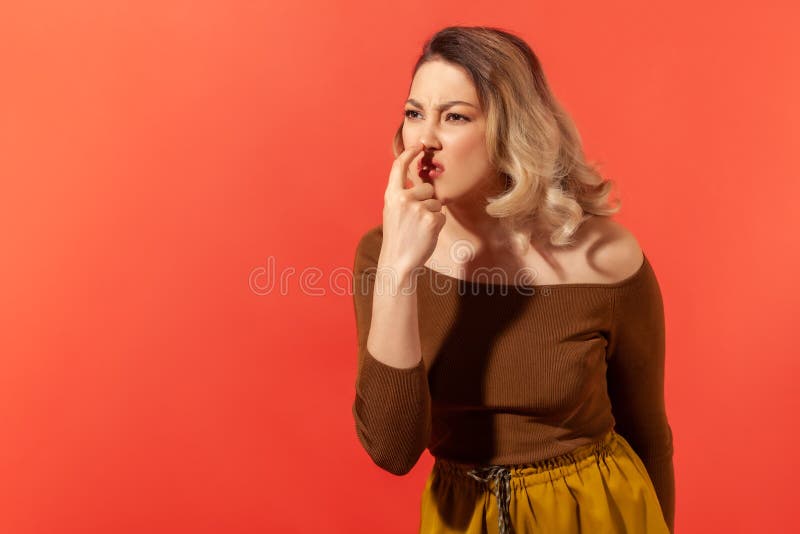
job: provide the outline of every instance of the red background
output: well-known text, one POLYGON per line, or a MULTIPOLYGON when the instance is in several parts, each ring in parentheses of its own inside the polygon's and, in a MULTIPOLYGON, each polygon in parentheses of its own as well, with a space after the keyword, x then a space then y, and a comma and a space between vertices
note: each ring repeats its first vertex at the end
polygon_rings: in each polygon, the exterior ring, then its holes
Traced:
POLYGON ((797 323, 800 283, 797 153, 800 104, 798 9, 794 2, 605 2, 499 1, 487 6, 412 1, 376 7, 373 2, 118 2, 78 0, 70 2, 5 2, 0 10, 0 230, 2 309, 0 320, 0 531, 7 533, 413 532, 417 528, 419 496, 433 459, 426 452, 410 475, 400 478, 377 469, 359 445, 350 412, 356 368, 355 325, 347 277, 335 292, 328 279, 338 269, 350 273, 357 239, 380 219, 394 130, 398 126, 414 62, 426 37, 447 24, 495 25, 518 33, 534 47, 556 94, 577 121, 588 155, 619 183, 624 208, 616 218, 635 232, 660 278, 667 316, 667 407, 675 439, 677 532, 784 532, 796 527, 798 374, 797 323), (253 285, 271 257, 278 272, 296 269, 284 292, 258 292, 253 285), (319 268, 321 296, 301 290, 297 275, 309 266, 319 268))

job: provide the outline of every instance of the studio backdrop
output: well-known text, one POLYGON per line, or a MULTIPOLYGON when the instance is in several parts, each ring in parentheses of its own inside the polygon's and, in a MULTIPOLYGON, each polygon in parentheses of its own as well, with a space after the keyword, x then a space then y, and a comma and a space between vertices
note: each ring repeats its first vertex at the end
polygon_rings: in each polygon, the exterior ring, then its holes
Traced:
POLYGON ((487 25, 515 32, 535 49, 554 92, 579 128, 587 158, 616 183, 623 206, 616 218, 636 235, 660 282, 666 315, 666 400, 675 446, 676 532, 689 533, 789 532, 796 530, 798 373, 797 310, 800 305, 798 186, 798 10, 796 2, 606 2, 498 1, 493 3, 325 1, 30 1, 0 6, 0 295, 0 532, 11 534, 114 533, 411 533, 419 526, 419 496, 433 460, 427 451, 403 478, 377 468, 358 442, 351 412, 357 360, 351 272, 358 238, 382 220, 383 196, 393 156, 390 141, 401 121, 413 65, 429 35, 448 25, 487 25))

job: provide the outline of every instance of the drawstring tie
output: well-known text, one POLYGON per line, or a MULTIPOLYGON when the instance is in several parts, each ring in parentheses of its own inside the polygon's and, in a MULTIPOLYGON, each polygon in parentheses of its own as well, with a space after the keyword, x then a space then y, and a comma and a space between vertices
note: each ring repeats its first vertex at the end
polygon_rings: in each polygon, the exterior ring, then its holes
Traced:
POLYGON ((495 481, 495 488, 494 493, 497 498, 499 511, 498 524, 500 534, 512 534, 513 531, 509 512, 511 491, 510 484, 511 477, 509 468, 505 466, 495 465, 469 470, 467 474, 477 480, 487 483, 493 480, 495 481), (485 477, 480 475, 485 473, 485 477))
POLYGON ((532 464, 510 465, 483 465, 470 470, 465 473, 474 479, 487 484, 493 481, 495 482, 493 492, 497 498, 499 513, 498 520, 499 534, 514 534, 514 529, 510 516, 510 509, 512 468, 523 469, 531 467, 538 469, 550 469, 576 462, 588 455, 595 455, 598 463, 605 462, 607 457, 612 453, 611 443, 615 434, 612 430, 600 440, 579 448, 581 452, 573 451, 554 458, 548 458, 532 464))

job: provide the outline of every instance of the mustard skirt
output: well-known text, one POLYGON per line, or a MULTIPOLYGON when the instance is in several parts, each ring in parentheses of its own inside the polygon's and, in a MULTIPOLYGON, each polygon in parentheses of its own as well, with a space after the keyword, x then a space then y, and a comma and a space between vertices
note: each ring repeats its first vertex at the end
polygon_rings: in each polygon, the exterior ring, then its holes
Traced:
POLYGON ((627 441, 612 429, 601 440, 577 448, 570 453, 531 464, 512 466, 485 466, 457 463, 436 457, 421 498, 420 534, 511 534, 630 533, 669 534, 654 487, 643 463, 627 441))

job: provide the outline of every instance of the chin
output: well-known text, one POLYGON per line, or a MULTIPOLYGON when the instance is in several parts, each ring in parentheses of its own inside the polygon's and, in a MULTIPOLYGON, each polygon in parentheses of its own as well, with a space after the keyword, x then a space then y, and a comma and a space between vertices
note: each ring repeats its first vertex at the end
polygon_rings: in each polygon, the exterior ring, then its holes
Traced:
POLYGON ((448 195, 440 190, 440 187, 437 187, 434 183, 434 198, 440 201, 441 205, 445 205, 451 202, 452 200, 448 195))
POLYGON ((459 191, 456 192, 445 190, 445 188, 435 189, 435 197, 444 205, 455 205, 469 200, 470 196, 459 191))

